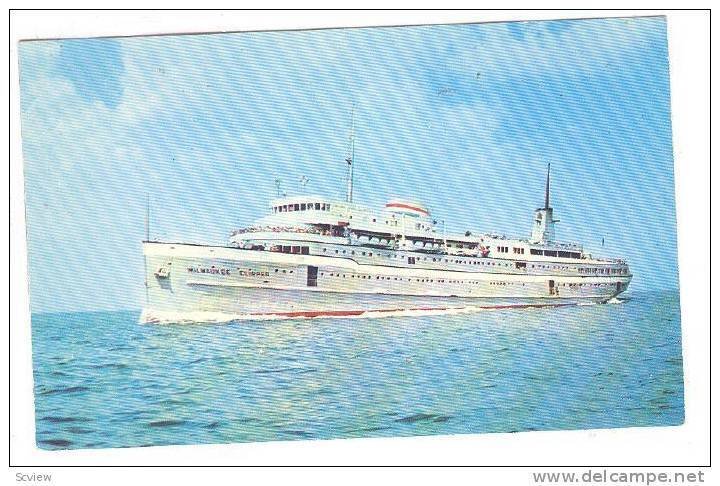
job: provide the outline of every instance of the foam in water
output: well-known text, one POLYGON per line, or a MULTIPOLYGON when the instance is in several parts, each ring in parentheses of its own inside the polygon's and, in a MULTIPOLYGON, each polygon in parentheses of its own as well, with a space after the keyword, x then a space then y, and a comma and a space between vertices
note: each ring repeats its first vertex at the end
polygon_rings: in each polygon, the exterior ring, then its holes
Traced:
MULTIPOLYGON (((273 314, 237 314, 221 312, 190 311, 186 312, 143 310, 139 320, 140 324, 185 324, 208 323, 216 324, 247 320, 260 321, 338 318, 339 316, 335 315, 301 316, 292 316, 273 314)), ((459 308, 402 310, 384 311, 366 311, 360 314, 341 316, 345 319, 361 319, 387 317, 405 317, 420 316, 453 315, 493 310, 488 308, 469 306, 459 308)))
MULTIPOLYGON (((140 324, 217 324, 251 320, 256 321, 296 320, 330 318, 361 319, 391 317, 409 317, 470 314, 481 312, 512 310, 512 307, 482 306, 465 306, 461 307, 432 309, 384 310, 376 311, 369 310, 357 314, 340 316, 331 314, 324 314, 313 316, 273 314, 242 314, 214 311, 157 311, 144 309, 139 319, 140 324)), ((517 308, 525 311, 542 308, 547 306, 534 306, 528 307, 518 306, 517 308)), ((569 305, 598 305, 594 301, 569 305)), ((612 299, 611 303, 623 303, 617 299, 612 299)))

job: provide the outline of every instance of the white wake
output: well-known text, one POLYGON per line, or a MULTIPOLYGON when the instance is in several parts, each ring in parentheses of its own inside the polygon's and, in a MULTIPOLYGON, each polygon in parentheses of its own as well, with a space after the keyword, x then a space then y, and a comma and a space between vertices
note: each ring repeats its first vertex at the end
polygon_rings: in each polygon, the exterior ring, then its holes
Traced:
MULTIPOLYGON (((433 309, 429 308, 400 310, 371 310, 349 315, 322 314, 313 316, 300 315, 249 313, 243 314, 214 311, 165 311, 143 310, 139 320, 141 324, 219 324, 240 321, 304 320, 311 319, 368 319, 388 317, 411 317, 470 314, 484 312, 515 310, 531 311, 549 307, 545 305, 531 306, 469 306, 433 309)), ((582 305, 598 305, 598 303, 586 302, 574 304, 566 304, 563 306, 582 305)), ((610 303, 623 303, 619 300, 612 299, 610 303)))

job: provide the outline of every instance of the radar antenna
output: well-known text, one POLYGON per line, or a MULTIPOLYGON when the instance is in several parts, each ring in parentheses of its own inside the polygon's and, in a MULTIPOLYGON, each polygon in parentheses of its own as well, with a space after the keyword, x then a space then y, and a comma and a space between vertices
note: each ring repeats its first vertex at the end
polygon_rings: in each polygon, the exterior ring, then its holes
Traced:
POLYGON ((299 181, 301 188, 301 192, 304 192, 307 185, 310 180, 309 178, 304 175, 302 175, 299 181))
POLYGON ((278 178, 275 179, 276 193, 277 197, 284 197, 285 195, 282 190, 282 180, 278 178))

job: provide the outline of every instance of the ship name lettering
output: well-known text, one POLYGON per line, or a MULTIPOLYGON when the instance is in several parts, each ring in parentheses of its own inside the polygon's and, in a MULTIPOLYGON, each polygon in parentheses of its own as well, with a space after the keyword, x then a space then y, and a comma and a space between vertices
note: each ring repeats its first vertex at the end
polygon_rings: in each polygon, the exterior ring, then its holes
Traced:
POLYGON ((269 272, 258 271, 251 269, 247 269, 249 270, 239 270, 240 275, 242 276, 263 277, 269 277, 269 272))
POLYGON ((202 273, 211 274, 226 275, 230 275, 231 271, 230 269, 219 267, 221 268, 211 267, 210 268, 204 267, 194 267, 190 266, 186 269, 191 273, 202 273))

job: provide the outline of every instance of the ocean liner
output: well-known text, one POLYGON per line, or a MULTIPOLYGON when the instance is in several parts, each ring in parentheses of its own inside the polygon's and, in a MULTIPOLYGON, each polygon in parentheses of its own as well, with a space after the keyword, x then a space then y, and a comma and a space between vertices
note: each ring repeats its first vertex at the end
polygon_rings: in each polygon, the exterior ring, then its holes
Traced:
POLYGON ((376 315, 405 311, 444 311, 466 309, 557 306, 606 302, 627 289, 632 277, 626 261, 593 257, 580 244, 555 242, 555 220, 550 201, 550 165, 547 169, 544 205, 535 210, 530 238, 512 238, 495 234, 447 234, 424 205, 414 200, 392 199, 381 209, 372 209, 353 202, 354 135, 351 135, 347 169, 347 193, 344 201, 309 195, 280 197, 270 202, 268 214, 248 227, 233 231, 226 246, 150 241, 149 230, 143 245, 147 301, 141 322, 275 317, 280 318, 376 315))

